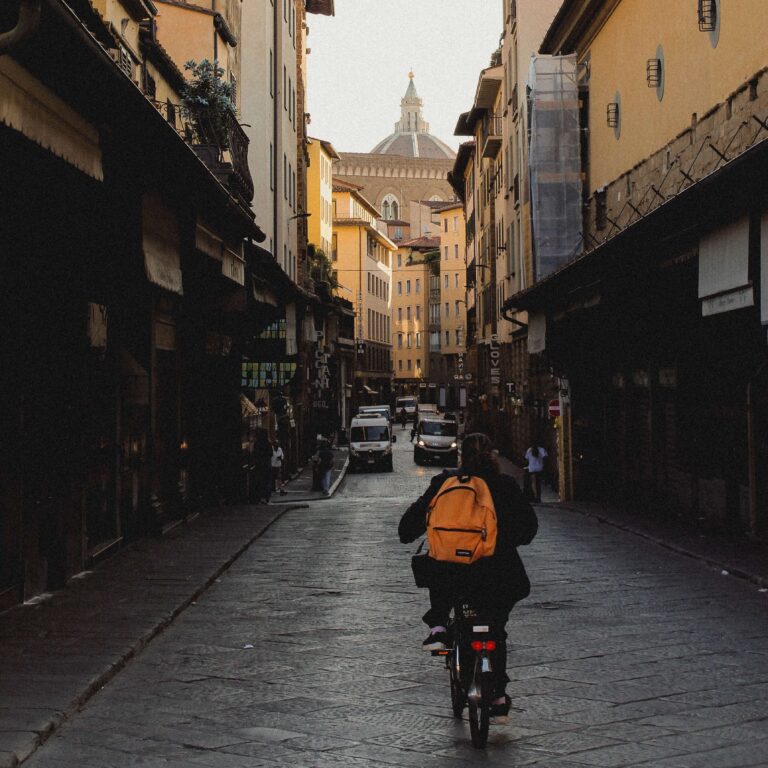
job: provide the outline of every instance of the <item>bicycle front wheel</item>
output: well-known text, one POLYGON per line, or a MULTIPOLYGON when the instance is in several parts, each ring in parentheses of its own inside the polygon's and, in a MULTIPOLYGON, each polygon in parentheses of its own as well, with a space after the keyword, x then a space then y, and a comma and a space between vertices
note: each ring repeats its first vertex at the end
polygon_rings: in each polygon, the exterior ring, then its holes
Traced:
POLYGON ((451 668, 450 675, 451 704, 454 717, 461 719, 466 701, 466 698, 464 690, 455 668, 451 668))

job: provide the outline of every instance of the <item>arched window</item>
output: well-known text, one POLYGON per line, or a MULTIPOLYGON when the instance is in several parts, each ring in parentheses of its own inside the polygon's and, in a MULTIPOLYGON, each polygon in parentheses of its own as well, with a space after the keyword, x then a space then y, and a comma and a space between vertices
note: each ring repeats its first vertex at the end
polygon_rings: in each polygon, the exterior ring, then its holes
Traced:
POLYGON ((386 220, 394 220, 399 218, 399 204, 397 199, 393 194, 389 193, 383 198, 381 205, 383 217, 386 220))

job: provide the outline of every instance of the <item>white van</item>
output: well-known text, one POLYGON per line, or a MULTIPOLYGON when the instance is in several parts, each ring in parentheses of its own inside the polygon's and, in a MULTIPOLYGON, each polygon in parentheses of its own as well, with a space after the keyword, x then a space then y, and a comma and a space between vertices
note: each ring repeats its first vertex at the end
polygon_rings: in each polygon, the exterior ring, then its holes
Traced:
POLYGON ((358 415, 369 413, 385 416, 392 423, 394 420, 388 405, 367 405, 358 407, 358 415))
POLYGON ((349 447, 350 453, 350 472, 365 468, 382 468, 388 472, 393 472, 392 444, 397 440, 393 434, 387 417, 371 414, 354 417, 351 422, 349 447))
POLYGON ((416 421, 417 417, 418 403, 418 398, 411 396, 404 396, 396 399, 395 418, 399 420, 401 412, 404 408, 406 412, 407 420, 410 421, 416 421))
POLYGON ((414 462, 419 465, 436 460, 454 466, 458 465, 458 425, 456 421, 448 421, 436 418, 424 417, 419 421, 414 450, 414 462))

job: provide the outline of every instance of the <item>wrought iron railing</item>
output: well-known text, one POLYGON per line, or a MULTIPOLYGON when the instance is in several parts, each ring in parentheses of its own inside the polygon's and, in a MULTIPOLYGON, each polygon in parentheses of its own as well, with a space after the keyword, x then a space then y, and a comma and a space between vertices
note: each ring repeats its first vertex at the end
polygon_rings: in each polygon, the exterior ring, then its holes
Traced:
POLYGON ((190 109, 184 105, 171 102, 151 101, 166 120, 195 151, 198 156, 209 168, 224 186, 231 191, 247 205, 253 199, 254 186, 248 165, 248 137, 231 110, 219 112, 190 109))

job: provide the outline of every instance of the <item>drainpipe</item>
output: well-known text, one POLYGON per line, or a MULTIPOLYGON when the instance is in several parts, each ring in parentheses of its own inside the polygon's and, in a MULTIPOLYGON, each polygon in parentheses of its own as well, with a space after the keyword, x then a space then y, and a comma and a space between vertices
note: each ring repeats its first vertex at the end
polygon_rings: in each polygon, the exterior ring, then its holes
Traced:
POLYGON ((756 434, 754 392, 754 386, 768 366, 768 362, 763 362, 762 364, 748 382, 747 389, 748 464, 749 474, 749 519, 750 533, 754 538, 760 534, 763 522, 759 502, 759 493, 758 480, 759 470, 757 464, 756 434))
POLYGON ((41 13, 41 0, 21 0, 17 23, 15 27, 9 31, 0 34, 0 55, 9 53, 34 35, 37 31, 39 25, 41 13))
POLYGON ((517 325, 522 329, 526 330, 528 329, 528 325, 512 317, 508 314, 510 310, 507 308, 502 308, 500 312, 501 316, 507 321, 517 325))
POLYGON ((280 199, 280 185, 286 183, 280 171, 280 151, 282 147, 282 137, 280 133, 280 123, 279 118, 281 106, 282 92, 282 85, 279 75, 282 58, 282 30, 280 17, 279 4, 275 1, 273 9, 273 46, 274 54, 270 76, 274 81, 273 114, 274 168, 275 188, 273 192, 273 254, 277 262, 281 264, 280 246, 282 242, 282 234, 279 228, 280 220, 279 211, 280 199))

